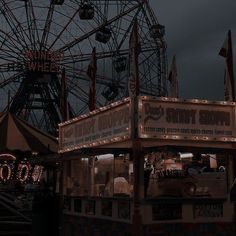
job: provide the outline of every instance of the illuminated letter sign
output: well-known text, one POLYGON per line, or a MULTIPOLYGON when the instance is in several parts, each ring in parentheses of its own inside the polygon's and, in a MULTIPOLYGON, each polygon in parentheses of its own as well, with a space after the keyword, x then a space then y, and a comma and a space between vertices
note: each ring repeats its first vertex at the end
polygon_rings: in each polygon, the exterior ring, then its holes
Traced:
POLYGON ((25 52, 26 63, 26 67, 29 72, 34 72, 53 73, 58 73, 60 70, 60 61, 63 59, 64 55, 63 53, 59 52, 48 51, 40 50, 42 51, 33 50, 29 50, 25 52))
POLYGON ((43 167, 38 165, 35 165, 35 166, 32 173, 32 178, 33 182, 39 182, 43 171, 43 167))
POLYGON ((94 146, 105 145, 109 143, 120 142, 130 138, 130 133, 131 128, 130 107, 130 100, 128 99, 121 102, 112 104, 107 107, 105 107, 101 110, 97 110, 93 113, 91 113, 87 116, 82 116, 70 122, 68 122, 59 126, 59 131, 60 139, 59 146, 60 152, 65 152, 82 148, 90 147, 94 146))
POLYGON ((12 170, 9 164, 5 163, 1 165, 0 166, 0 181, 5 182, 9 180, 11 176, 12 172, 12 170))
POLYGON ((18 169, 17 178, 20 182, 24 182, 28 179, 29 175, 30 168, 31 168, 30 164, 19 163, 21 164, 18 165, 18 169))
POLYGON ((139 114, 139 137, 144 138, 178 139, 191 139, 204 140, 233 141, 236 139, 235 120, 235 104, 222 102, 213 102, 202 100, 177 101, 159 98, 141 97, 140 99, 139 114))

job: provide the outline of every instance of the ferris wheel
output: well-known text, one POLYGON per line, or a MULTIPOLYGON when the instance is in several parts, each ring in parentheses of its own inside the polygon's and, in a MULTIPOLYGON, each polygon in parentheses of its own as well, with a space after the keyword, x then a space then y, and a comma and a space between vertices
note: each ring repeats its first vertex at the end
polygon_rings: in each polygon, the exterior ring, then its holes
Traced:
POLYGON ((57 129, 57 125, 62 119, 60 104, 61 100, 62 74, 62 68, 66 73, 69 109, 70 118, 88 112, 89 85, 90 81, 87 74, 87 69, 91 59, 92 49, 96 48, 97 71, 96 76, 96 106, 100 107, 128 96, 129 62, 129 42, 132 29, 135 19, 138 23, 139 39, 141 47, 139 55, 139 65, 140 95, 166 96, 166 46, 164 40, 164 28, 157 20, 147 0, 23 0, 0 0, 0 112, 7 108, 14 114, 25 119, 36 127, 46 130, 52 133, 57 129))

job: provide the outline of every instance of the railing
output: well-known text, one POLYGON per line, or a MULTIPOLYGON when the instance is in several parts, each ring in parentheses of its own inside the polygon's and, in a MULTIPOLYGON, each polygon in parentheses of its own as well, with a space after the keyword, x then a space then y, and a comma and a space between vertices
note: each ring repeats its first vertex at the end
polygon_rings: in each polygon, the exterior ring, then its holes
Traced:
POLYGON ((66 214, 70 214, 74 215, 92 217, 99 218, 110 219, 118 221, 131 222, 131 218, 133 210, 133 206, 132 202, 130 198, 107 198, 77 197, 64 197, 64 213, 66 214))
MULTIPOLYGON (((141 202, 140 210, 143 216, 143 224, 167 223, 171 222, 176 223, 209 222, 229 222, 233 220, 233 208, 231 203, 225 199, 209 199, 204 200, 200 199, 189 200, 165 199, 159 199, 145 200, 141 202)), ((132 223, 133 207, 133 203, 132 198, 115 198, 81 197, 72 197, 64 196, 64 215, 83 216, 94 218, 104 219, 129 223, 132 223)))

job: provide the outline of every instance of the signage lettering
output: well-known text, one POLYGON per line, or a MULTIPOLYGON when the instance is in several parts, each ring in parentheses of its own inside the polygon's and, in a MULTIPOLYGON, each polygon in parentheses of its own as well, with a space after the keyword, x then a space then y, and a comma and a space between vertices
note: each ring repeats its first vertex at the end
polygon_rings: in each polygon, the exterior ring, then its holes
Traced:
MULTIPOLYGON (((147 116, 145 119, 145 123, 150 119, 154 120, 158 120, 160 119, 162 115, 166 113, 165 119, 167 123, 186 124, 196 124, 196 120, 197 110, 191 109, 170 108, 168 107, 164 108, 160 106, 152 106, 148 103, 147 102, 144 106, 145 115, 147 116)), ((210 125, 229 126, 230 124, 230 113, 228 112, 222 111, 200 110, 199 111, 199 124, 206 125, 210 125)))
POLYGON ((45 50, 40 51, 32 50, 28 50, 27 52, 26 50, 25 56, 27 59, 34 60, 38 60, 53 61, 51 60, 59 61, 63 59, 64 55, 64 54, 60 52, 48 51, 43 51, 45 50))
POLYGON ((204 125, 230 126, 231 122, 230 121, 230 112, 221 111, 201 110, 198 111, 193 109, 189 109, 171 108, 167 107, 164 109, 163 107, 159 106, 156 107, 152 106, 148 103, 147 102, 144 106, 145 115, 147 116, 145 119, 145 123, 150 119, 154 120, 158 120, 160 119, 162 115, 166 113, 165 120, 165 121, 169 123, 184 124, 196 124, 197 111, 199 114, 199 121, 198 119, 199 124, 204 125))
POLYGON ((80 119, 75 122, 61 126, 61 130, 60 135, 62 135, 60 146, 63 151, 68 148, 73 149, 77 149, 90 144, 94 145, 98 145, 98 142, 105 141, 105 143, 114 142, 115 138, 122 137, 122 139, 127 138, 130 133, 130 101, 128 100, 122 104, 112 107, 108 108, 101 112, 80 119))
POLYGON ((42 51, 33 50, 29 50, 25 52, 26 64, 28 70, 32 72, 40 72, 51 73, 55 73, 60 71, 60 66, 59 64, 62 59, 63 59, 64 55, 63 53, 59 52, 48 51, 40 50, 42 51))
POLYGON ((216 111, 200 110, 199 113, 199 123, 205 125, 214 125, 229 126, 230 124, 230 113, 228 112, 220 111, 216 111))
POLYGON ((144 106, 145 113, 147 116, 144 121, 145 124, 148 120, 154 120, 156 121, 160 119, 164 114, 164 110, 161 106, 157 107, 153 107, 148 103, 147 102, 144 106))
POLYGON ((211 203, 207 204, 198 204, 194 205, 194 214, 195 218, 210 217, 222 217, 223 215, 223 204, 221 203, 211 203))
POLYGON ((92 119, 90 120, 89 120, 80 124, 81 123, 79 123, 75 125, 75 136, 77 137, 89 135, 93 133, 94 133, 94 128, 96 119, 92 119))
POLYGON ((196 110, 180 109, 170 108, 166 108, 166 121, 169 123, 174 123, 191 124, 195 124, 196 122, 195 123, 196 110))
POLYGON ((112 112, 111 112, 107 114, 101 115, 98 120, 98 130, 101 131, 109 128, 113 128, 117 126, 119 126, 123 124, 127 124, 129 120, 129 108, 125 108, 120 110, 112 112))
POLYGON ((184 102, 166 101, 158 101, 145 98, 142 102, 143 105, 139 115, 139 123, 141 124, 140 133, 140 137, 145 137, 141 135, 149 135, 155 137, 164 137, 161 135, 181 135, 185 138, 193 136, 200 136, 204 137, 204 140, 208 140, 213 137, 222 139, 222 137, 234 137, 235 133, 234 126, 234 122, 235 106, 230 104, 223 105, 219 104, 208 104, 184 102))

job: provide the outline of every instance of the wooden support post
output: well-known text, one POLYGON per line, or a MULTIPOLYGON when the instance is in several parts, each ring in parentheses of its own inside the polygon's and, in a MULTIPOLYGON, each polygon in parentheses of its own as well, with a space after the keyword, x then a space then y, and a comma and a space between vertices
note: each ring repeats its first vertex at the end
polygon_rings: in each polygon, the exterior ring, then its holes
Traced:
POLYGON ((134 190, 133 194, 134 204, 134 209, 132 221, 132 225, 133 229, 132 230, 133 236, 142 236, 143 234, 143 230, 141 209, 140 203, 144 196, 143 172, 143 165, 144 159, 142 149, 141 142, 138 138, 133 141, 133 146, 132 155, 134 170, 134 190))
POLYGON ((59 168, 59 199, 58 206, 60 214, 58 217, 58 235, 61 236, 63 235, 63 223, 64 217, 63 217, 64 199, 64 164, 63 157, 64 156, 60 155, 60 159, 61 159, 59 163, 60 167, 59 168))
POLYGON ((88 157, 88 172, 87 187, 88 195, 90 196, 94 196, 94 157, 90 156, 92 157, 88 157))

